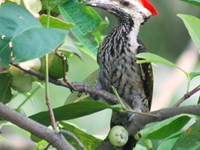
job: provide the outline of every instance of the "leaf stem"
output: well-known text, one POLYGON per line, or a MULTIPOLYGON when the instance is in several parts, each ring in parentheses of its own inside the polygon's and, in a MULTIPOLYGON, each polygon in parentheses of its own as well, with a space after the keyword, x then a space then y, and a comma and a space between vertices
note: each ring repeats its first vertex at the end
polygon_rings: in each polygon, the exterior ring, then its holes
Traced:
POLYGON ((38 85, 25 99, 23 101, 17 108, 18 111, 31 97, 40 89, 41 85, 38 85))
MULTIPOLYGON (((57 128, 55 116, 53 110, 50 100, 49 93, 49 63, 48 54, 46 54, 45 57, 45 94, 46 104, 48 108, 51 120, 52 126, 52 127, 55 131, 56 129, 57 131, 56 126, 57 128)), ((47 28, 49 28, 50 24, 50 16, 51 10, 52 8, 48 6, 48 1, 46 0, 47 14, 47 28)))
POLYGON ((200 91, 200 85, 198 85, 198 86, 189 92, 187 92, 176 104, 172 107, 177 107, 183 102, 196 93, 200 91))
POLYGON ((122 101, 122 100, 119 95, 115 87, 111 86, 114 93, 117 98, 122 106, 123 109, 126 110, 127 110, 126 107, 122 101))
POLYGON ((117 98, 122 106, 123 110, 126 112, 128 112, 138 114, 144 115, 152 117, 158 117, 156 115, 143 112, 136 111, 131 109, 127 109, 119 95, 116 89, 112 86, 111 86, 114 93, 117 98))

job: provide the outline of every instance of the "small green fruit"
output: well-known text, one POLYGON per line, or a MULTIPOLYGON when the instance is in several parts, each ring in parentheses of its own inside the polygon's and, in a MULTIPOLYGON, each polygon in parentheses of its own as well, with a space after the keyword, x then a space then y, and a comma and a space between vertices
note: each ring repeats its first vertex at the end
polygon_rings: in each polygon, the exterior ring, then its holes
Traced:
MULTIPOLYGON (((62 78, 64 76, 64 72, 63 68, 64 70, 63 62, 62 58, 61 58, 54 53, 50 53, 49 55, 48 53, 49 65, 48 63, 49 67, 49 73, 50 77, 52 77, 58 79, 62 78)), ((42 68, 41 66, 40 72, 44 74, 45 72, 45 59, 43 58, 41 59, 42 63, 42 68)), ((66 59, 66 64, 65 69, 66 67, 66 73, 68 70, 68 64, 66 59)))
POLYGON ((19 75, 13 76, 11 84, 12 88, 18 91, 19 92, 23 93, 31 91, 32 87, 32 81, 33 83, 31 75, 26 74, 24 75, 19 75))
POLYGON ((24 72, 21 70, 14 66, 10 66, 9 69, 8 69, 11 75, 14 76, 22 75, 24 72))
POLYGON ((113 126, 111 130, 110 130, 108 138, 109 138, 110 143, 114 145, 114 146, 118 146, 120 147, 126 144, 128 140, 128 133, 126 129, 124 127, 120 126, 114 126, 114 128, 113 126))

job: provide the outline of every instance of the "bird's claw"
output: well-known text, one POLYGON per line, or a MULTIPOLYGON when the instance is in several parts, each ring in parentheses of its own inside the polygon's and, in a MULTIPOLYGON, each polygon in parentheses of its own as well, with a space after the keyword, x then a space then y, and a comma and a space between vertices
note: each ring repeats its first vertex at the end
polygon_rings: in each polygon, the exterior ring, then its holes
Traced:
MULTIPOLYGON (((84 83, 72 82, 73 87, 79 86, 83 86, 83 91, 79 91, 77 96, 80 97, 81 97, 84 92, 87 96, 88 93, 87 90, 89 86, 88 85, 87 83, 84 83)), ((70 91, 73 92, 73 90, 70 91)))

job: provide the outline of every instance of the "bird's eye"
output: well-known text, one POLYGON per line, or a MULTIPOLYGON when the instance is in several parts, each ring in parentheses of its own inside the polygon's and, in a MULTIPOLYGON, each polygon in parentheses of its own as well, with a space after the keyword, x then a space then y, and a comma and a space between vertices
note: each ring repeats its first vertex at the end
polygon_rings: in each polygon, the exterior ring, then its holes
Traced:
POLYGON ((120 3, 125 6, 129 6, 130 4, 130 2, 126 0, 121 0, 120 3))

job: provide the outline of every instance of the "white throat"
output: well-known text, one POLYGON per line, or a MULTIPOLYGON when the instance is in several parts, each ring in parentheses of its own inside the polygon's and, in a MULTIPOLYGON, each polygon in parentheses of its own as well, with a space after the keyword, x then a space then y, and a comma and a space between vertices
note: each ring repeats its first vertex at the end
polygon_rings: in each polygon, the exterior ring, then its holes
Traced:
POLYGON ((139 43, 137 42, 138 38, 138 34, 140 29, 141 23, 144 21, 140 22, 142 21, 140 20, 135 19, 134 24, 134 26, 133 26, 131 31, 129 35, 130 43, 131 47, 131 51, 134 53, 136 53, 137 47, 138 49, 139 43))

